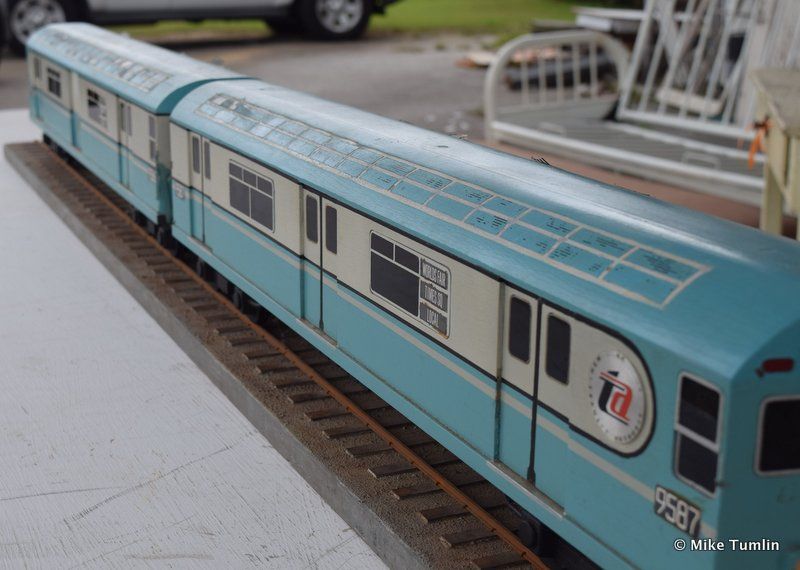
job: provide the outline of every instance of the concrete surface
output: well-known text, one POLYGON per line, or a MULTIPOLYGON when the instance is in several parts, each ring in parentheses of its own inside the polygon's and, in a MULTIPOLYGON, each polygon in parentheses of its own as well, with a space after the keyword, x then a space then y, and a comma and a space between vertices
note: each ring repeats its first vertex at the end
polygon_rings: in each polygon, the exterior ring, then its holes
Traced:
MULTIPOLYGON (((0 259, 5 274, 0 282, 0 456, 4 469, 0 484, 0 567, 201 566, 206 568, 264 566, 275 567, 376 568, 383 563, 244 418, 3 160, 0 164, 0 259)), ((0 112, 0 145, 11 140, 30 140, 38 135, 22 110, 0 112)))

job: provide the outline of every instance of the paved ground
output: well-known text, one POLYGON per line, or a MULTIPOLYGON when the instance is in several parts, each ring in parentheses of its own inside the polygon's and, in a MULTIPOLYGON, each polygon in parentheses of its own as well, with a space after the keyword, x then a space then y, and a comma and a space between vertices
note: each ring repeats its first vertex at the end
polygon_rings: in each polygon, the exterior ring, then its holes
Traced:
MULTIPOLYGON (((153 567, 245 568, 251 566, 285 568, 383 567, 381 561, 238 411, 0 157, 0 244, 0 264, 5 271, 0 283, 0 460, 4 471, 0 483, 0 568, 153 567)), ((34 139, 38 134, 23 110, 0 112, 0 143, 34 139)))
MULTIPOLYGON (((326 43, 274 38, 253 42, 184 45, 173 43, 167 45, 197 58, 218 63, 269 82, 300 90, 383 115, 452 134, 466 134, 471 138, 480 138, 482 130, 478 112, 481 106, 484 73, 479 70, 457 67, 456 62, 468 51, 479 49, 485 37, 440 36, 425 38, 368 38, 358 42, 326 43)), ((0 108, 14 108, 27 106, 27 80, 24 60, 9 57, 0 64, 0 108)))

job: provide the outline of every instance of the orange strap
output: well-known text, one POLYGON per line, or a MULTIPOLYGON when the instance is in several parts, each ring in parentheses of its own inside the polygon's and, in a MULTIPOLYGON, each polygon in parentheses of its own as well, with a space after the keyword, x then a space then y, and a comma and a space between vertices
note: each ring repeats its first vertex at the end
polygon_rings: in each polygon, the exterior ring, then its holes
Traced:
POLYGON ((761 121, 756 121, 753 123, 753 127, 756 131, 749 150, 748 157, 748 168, 753 169, 755 165, 755 155, 759 152, 765 152, 764 141, 770 127, 770 121, 768 117, 761 121))

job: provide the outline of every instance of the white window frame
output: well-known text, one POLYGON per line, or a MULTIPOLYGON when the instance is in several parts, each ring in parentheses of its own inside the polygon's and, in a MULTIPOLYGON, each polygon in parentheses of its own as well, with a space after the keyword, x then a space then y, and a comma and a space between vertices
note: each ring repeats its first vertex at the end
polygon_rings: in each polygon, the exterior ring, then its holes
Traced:
MULTIPOLYGON (((683 372, 678 375, 678 385, 674 417, 674 432, 688 438, 715 453, 717 460, 716 469, 717 479, 719 479, 721 468, 720 456, 724 406, 724 395, 717 385, 688 372, 683 372), (719 405, 716 430, 716 441, 712 441, 696 433, 679 423, 683 383, 684 378, 702 385, 716 392, 719 396, 719 405)), ((717 484, 712 492, 693 481, 681 475, 678 469, 678 459, 680 455, 680 438, 676 438, 673 453, 673 472, 678 479, 704 494, 712 497, 716 495, 717 489, 717 484)))

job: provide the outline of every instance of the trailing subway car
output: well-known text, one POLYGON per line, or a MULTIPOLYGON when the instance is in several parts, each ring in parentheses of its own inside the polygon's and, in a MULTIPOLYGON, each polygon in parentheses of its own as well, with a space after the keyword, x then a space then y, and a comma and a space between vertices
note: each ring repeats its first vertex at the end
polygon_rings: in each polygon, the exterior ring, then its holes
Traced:
MULTIPOLYGON (((499 488, 526 515, 543 538, 550 529, 602 567, 614 568, 797 568, 800 563, 800 381, 796 364, 800 354, 800 245, 529 161, 258 81, 216 79, 184 91, 168 117, 171 235, 202 264, 211 267, 238 291, 277 316, 499 488), (710 541, 723 541, 725 550, 702 548, 710 541)), ((69 145, 66 150, 94 171, 99 167, 69 145)), ((43 118, 39 123, 49 137, 58 130, 43 118)), ((34 38, 40 56, 48 57, 45 46, 34 38)))
POLYGON ((27 46, 27 61, 31 88, 30 115, 53 143, 79 160, 128 201, 153 225, 159 225, 161 238, 167 236, 171 217, 169 113, 184 95, 200 84, 217 79, 233 79, 241 76, 223 68, 211 65, 83 23, 51 25, 35 34, 27 46))

